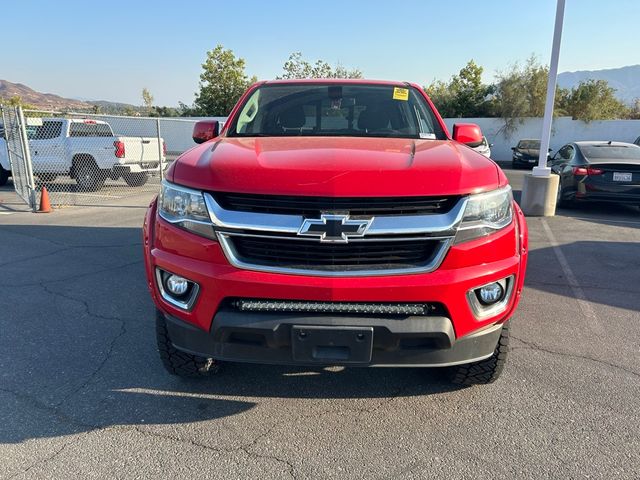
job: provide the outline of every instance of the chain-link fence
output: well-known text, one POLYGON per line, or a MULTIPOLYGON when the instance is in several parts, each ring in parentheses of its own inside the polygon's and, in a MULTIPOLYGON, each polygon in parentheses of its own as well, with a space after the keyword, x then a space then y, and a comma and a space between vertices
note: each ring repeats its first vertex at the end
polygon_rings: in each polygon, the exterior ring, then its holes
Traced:
POLYGON ((55 206, 86 205, 140 205, 158 191, 161 180, 167 167, 182 153, 195 145, 192 139, 193 126, 199 119, 124 116, 32 110, 23 110, 18 107, 2 107, 3 123, 15 189, 25 202, 35 208, 37 194, 46 186, 50 196, 51 204, 55 206))
MULTIPOLYGON (((178 152, 172 151, 173 155, 168 155, 168 145, 162 134, 161 120, 157 118, 127 117, 95 115, 26 110, 24 114, 33 174, 37 188, 46 184, 53 205, 106 205, 114 203, 121 204, 121 199, 150 195, 157 192, 163 173, 178 152)), ((194 121, 182 120, 180 125, 186 133, 192 129, 194 121)), ((190 140, 190 132, 185 137, 190 140)), ((181 145, 179 149, 187 149, 181 145)))
POLYGON ((28 142, 24 126, 26 122, 19 107, 7 106, 0 106, 0 117, 2 122, 0 126, 0 185, 4 185, 11 175, 16 193, 28 204, 33 206, 35 202, 35 188, 29 156, 28 142))
POLYGON ((7 141, 16 192, 28 203, 33 205, 34 193, 46 185, 53 206, 78 205, 124 205, 129 198, 137 205, 157 192, 164 172, 177 156, 194 145, 191 135, 196 119, 132 117, 25 110, 22 120, 20 108, 4 107, 3 112, 3 124, 7 141))

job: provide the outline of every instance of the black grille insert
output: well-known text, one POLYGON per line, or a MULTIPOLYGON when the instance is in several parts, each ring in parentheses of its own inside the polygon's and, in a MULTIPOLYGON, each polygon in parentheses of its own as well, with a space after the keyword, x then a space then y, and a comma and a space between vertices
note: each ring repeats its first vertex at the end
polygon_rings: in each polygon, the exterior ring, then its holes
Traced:
POLYGON ((345 244, 337 243, 324 243, 275 237, 230 236, 231 240, 238 256, 243 262, 255 265, 294 269, 336 271, 390 269, 404 269, 421 267, 429 264, 442 247, 442 241, 426 239, 382 241, 356 241, 345 244))
POLYGON ((212 194, 218 204, 226 210, 262 213, 316 216, 323 212, 347 212, 353 216, 423 215, 448 213, 461 197, 456 196, 444 197, 315 197, 249 194, 218 192, 212 194))

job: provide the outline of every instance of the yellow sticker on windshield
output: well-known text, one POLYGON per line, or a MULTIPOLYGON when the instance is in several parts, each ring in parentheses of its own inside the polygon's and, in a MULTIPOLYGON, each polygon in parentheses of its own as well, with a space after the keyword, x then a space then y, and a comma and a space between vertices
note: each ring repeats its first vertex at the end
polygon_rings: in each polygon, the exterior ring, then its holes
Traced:
POLYGON ((393 95, 393 99, 398 100, 407 101, 409 96, 409 90, 405 88, 394 87, 393 95))

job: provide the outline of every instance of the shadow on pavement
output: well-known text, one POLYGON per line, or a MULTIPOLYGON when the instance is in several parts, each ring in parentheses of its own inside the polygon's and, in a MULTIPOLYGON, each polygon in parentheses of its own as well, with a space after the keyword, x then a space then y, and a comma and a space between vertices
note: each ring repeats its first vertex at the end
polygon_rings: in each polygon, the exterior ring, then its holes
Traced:
POLYGON ((640 228, 640 209, 634 206, 608 203, 591 203, 587 204, 578 205, 572 208, 559 208, 556 213, 557 216, 568 217, 587 222, 613 226, 622 226, 630 228, 640 228))
MULTIPOLYGON (((638 271, 640 271, 640 242, 592 241, 577 241, 559 247, 575 276, 580 288, 584 290, 588 301, 595 304, 600 304, 634 311, 639 309, 640 287, 638 283, 638 271)), ((525 287, 559 295, 564 295, 573 298, 569 282, 553 248, 530 249, 525 287)))
POLYGON ((0 412, 0 442, 15 443, 33 438, 58 436, 112 426, 164 425, 190 423, 229 417, 250 411, 264 399, 335 399, 348 401, 327 405, 337 411, 350 407, 350 401, 436 394, 458 389, 445 381, 440 370, 384 369, 297 368, 229 363, 219 375, 199 381, 183 380, 167 374, 162 367, 155 346, 154 308, 145 284, 140 228, 25 225, 5 224, 0 229, 0 242, 2 246, 0 287, 5 301, 0 321, 0 398, 4 405, 0 412))

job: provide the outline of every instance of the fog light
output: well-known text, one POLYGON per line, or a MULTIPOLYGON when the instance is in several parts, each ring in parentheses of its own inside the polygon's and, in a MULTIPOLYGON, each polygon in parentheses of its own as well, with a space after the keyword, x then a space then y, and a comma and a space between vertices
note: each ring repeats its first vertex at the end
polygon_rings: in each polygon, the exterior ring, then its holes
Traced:
POLYGON ((157 286, 160 294, 163 300, 172 305, 183 310, 190 311, 193 307, 198 297, 200 288, 198 284, 181 276, 156 268, 156 272, 157 286))
POLYGON ((186 279, 177 275, 171 274, 167 276, 165 281, 165 285, 168 291, 172 294, 177 296, 181 296, 185 294, 189 287, 189 281, 186 279))
POLYGON ((467 291, 467 299, 470 307, 476 319, 483 319, 495 316, 503 312, 509 307, 509 303, 514 291, 515 275, 510 276, 488 284, 476 287, 467 291))
POLYGON ((503 298, 504 292, 504 287, 499 283, 497 282, 481 287, 478 291, 479 298, 483 305, 490 305, 495 303, 499 301, 503 298))

